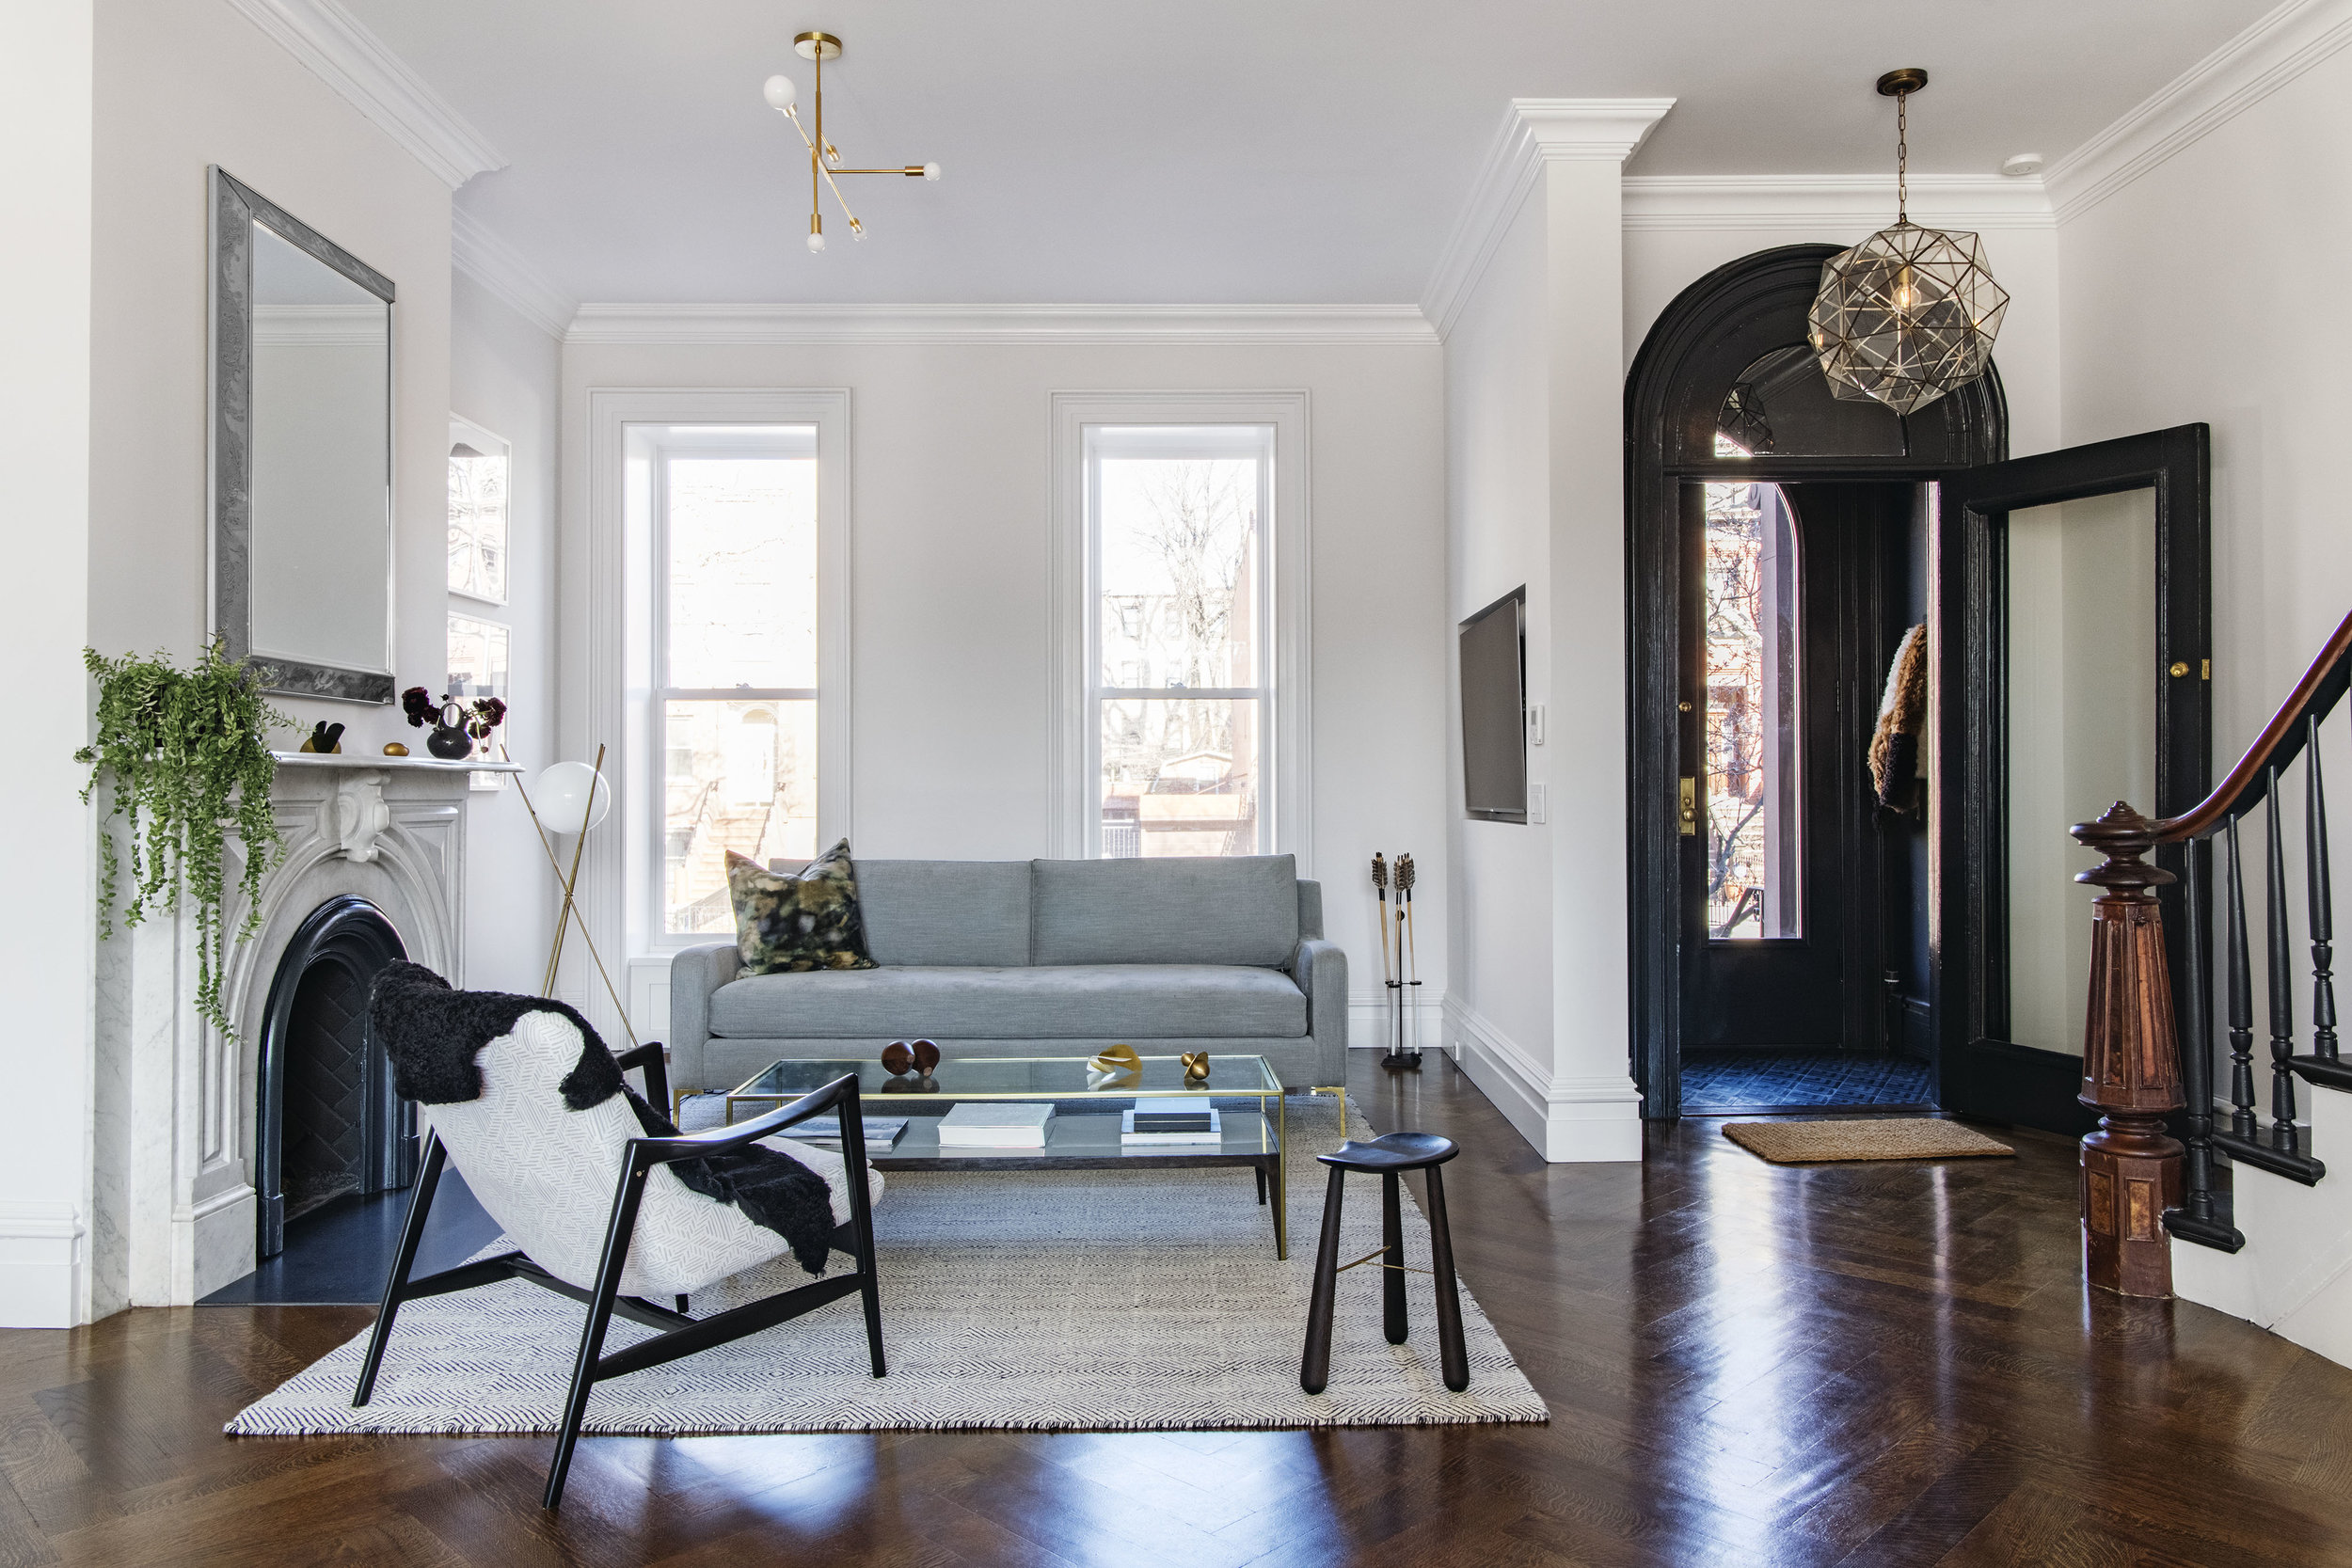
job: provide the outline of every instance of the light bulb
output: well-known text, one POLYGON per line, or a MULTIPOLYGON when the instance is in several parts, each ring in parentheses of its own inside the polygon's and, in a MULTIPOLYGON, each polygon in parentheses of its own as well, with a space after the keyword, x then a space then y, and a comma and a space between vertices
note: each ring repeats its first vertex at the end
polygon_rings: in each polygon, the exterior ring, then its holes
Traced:
POLYGON ((824 251, 826 245, 825 236, 820 232, 813 231, 806 238, 807 248, 813 254, 824 251))
POLYGON ((775 74, 767 79, 763 87, 763 96, 770 106, 779 112, 788 112, 796 103, 796 87, 791 78, 783 74, 775 74))
POLYGON ((936 182, 941 179, 941 166, 936 163, 928 163, 923 167, 923 177, 928 181, 936 182))

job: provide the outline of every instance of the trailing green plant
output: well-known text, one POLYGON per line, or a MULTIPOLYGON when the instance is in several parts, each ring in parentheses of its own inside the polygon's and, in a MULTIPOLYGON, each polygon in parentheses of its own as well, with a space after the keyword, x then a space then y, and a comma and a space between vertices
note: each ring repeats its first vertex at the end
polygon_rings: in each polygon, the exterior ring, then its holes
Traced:
MULTIPOLYGON (((225 1035, 235 1036, 219 995, 228 942, 222 918, 226 831, 231 826, 246 847, 241 881, 248 911, 236 940, 250 938, 259 924, 261 883, 284 850, 270 807, 275 767, 265 741, 268 728, 294 726, 295 721, 265 702, 256 672, 230 660, 217 641, 184 673, 160 652, 151 658, 108 658, 86 647, 85 665, 99 686, 96 738, 74 755, 91 770, 81 799, 89 802, 104 776, 113 779, 106 816, 124 820, 129 852, 129 892, 122 923, 135 927, 152 911, 174 909, 184 895, 194 903, 199 956, 197 1011, 225 1035)), ((101 832, 101 933, 111 937, 121 868, 114 832, 101 832)))

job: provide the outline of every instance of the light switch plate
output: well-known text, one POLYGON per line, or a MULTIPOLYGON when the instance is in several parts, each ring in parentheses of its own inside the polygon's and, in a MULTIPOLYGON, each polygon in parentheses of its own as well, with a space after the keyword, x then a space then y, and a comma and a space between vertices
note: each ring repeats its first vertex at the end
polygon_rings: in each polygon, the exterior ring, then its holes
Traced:
POLYGON ((1548 822, 1548 786, 1544 784, 1531 782, 1528 786, 1528 819, 1531 824, 1542 824, 1548 822))
POLYGON ((1530 743, 1539 747, 1545 743, 1546 719, 1544 705, 1533 705, 1526 710, 1530 743))

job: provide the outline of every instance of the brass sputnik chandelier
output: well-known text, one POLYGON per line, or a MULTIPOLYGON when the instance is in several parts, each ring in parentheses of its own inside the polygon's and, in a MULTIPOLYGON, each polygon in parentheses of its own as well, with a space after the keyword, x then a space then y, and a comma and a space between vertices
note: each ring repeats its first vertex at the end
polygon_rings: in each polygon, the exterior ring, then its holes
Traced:
POLYGON ((1836 399, 1876 401, 1905 416, 1983 374, 2009 296, 1990 274, 1978 234, 1914 226, 1907 218, 1907 98, 1927 86, 1927 71, 1914 68, 1888 72, 1878 80, 1877 91, 1898 102, 1898 223, 1827 261, 1809 317, 1809 340, 1836 399))
POLYGON ((822 64, 840 55, 843 42, 836 37, 818 30, 799 34, 794 40, 795 53, 816 64, 814 132, 803 123, 796 108, 797 89, 792 78, 780 73, 768 78, 762 90, 767 103, 791 121, 807 147, 810 158, 812 207, 807 246, 812 254, 823 251, 826 244, 821 220, 822 190, 831 188, 854 238, 863 239, 863 226, 850 210, 836 182, 837 175, 895 175, 936 181, 942 176, 937 163, 883 168, 850 168, 841 166, 841 153, 824 135, 822 64))

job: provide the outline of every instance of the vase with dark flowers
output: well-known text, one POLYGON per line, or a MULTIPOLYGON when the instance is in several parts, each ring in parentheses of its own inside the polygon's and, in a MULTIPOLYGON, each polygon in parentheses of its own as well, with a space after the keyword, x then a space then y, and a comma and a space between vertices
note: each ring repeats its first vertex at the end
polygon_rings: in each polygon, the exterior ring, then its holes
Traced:
POLYGON ((466 705, 445 693, 437 704, 421 685, 403 691, 402 705, 412 727, 433 726, 425 747, 434 756, 449 761, 462 761, 473 755, 478 742, 485 740, 504 719, 507 706, 497 697, 480 697, 466 705))

